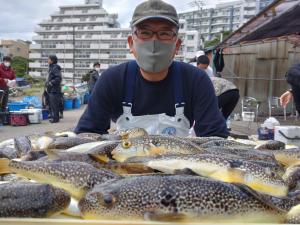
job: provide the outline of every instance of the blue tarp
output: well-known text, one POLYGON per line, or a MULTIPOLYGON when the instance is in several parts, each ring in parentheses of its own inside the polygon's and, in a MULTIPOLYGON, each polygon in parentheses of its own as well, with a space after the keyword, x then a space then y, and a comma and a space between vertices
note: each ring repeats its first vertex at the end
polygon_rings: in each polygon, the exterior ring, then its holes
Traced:
POLYGON ((27 96, 23 97, 23 102, 25 102, 29 104, 29 106, 33 106, 35 108, 42 108, 42 104, 40 100, 37 96, 27 96))

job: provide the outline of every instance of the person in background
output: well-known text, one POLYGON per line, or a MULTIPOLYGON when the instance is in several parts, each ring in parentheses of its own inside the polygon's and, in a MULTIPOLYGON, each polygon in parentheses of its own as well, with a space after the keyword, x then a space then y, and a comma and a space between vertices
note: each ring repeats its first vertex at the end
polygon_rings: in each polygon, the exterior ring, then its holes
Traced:
POLYGON ((49 74, 45 84, 46 90, 49 97, 49 101, 51 118, 49 121, 52 123, 56 123, 59 122, 60 116, 59 114, 62 109, 62 105, 61 107, 62 101, 61 83, 62 79, 61 72, 61 67, 57 64, 58 60, 56 56, 54 55, 50 55, 48 59, 49 69, 49 74))
POLYGON ((135 8, 131 23, 132 32, 128 37, 128 44, 135 59, 110 68, 103 72, 95 86, 85 112, 81 117, 75 130, 76 133, 91 132, 102 134, 107 133, 112 121, 116 122, 116 130, 124 130, 136 127, 144 128, 150 134, 160 134, 180 136, 189 136, 192 125, 197 136, 215 136, 228 137, 228 132, 225 121, 218 108, 217 102, 212 83, 204 72, 189 64, 172 60, 180 49, 181 41, 178 34, 179 28, 179 20, 175 7, 160 0, 148 0, 140 4, 135 8))
MULTIPOLYGON (((225 79, 218 77, 210 76, 210 78, 213 84, 215 91, 215 93, 218 99, 218 105, 225 119, 227 120, 237 104, 240 96, 239 95, 239 91, 237 87, 231 82, 225 79)), ((198 57, 197 62, 197 67, 206 71, 207 68, 209 64, 209 59, 207 56, 203 55, 198 57)))
POLYGON ((98 79, 100 75, 100 66, 101 66, 99 62, 95 62, 93 66, 94 68, 92 72, 91 70, 89 81, 89 93, 91 94, 98 79))
POLYGON ((202 55, 197 58, 197 67, 204 70, 207 74, 209 77, 213 77, 214 76, 212 68, 209 66, 210 62, 209 58, 205 55, 202 55))
MULTIPOLYGON (((9 88, 12 87, 16 86, 16 78, 14 70, 11 67, 11 63, 12 59, 8 56, 3 57, 3 61, 0 66, 0 90, 4 91, 3 92, 1 108, 0 110, 3 112, 5 112, 7 106, 9 94, 9 88)), ((0 122, 2 125, 2 117, 0 117, 0 122)))
POLYGON ((293 98, 298 114, 300 114, 300 63, 296 63, 289 68, 285 76, 286 76, 286 80, 287 82, 291 87, 291 88, 280 96, 280 103, 284 108, 293 98))

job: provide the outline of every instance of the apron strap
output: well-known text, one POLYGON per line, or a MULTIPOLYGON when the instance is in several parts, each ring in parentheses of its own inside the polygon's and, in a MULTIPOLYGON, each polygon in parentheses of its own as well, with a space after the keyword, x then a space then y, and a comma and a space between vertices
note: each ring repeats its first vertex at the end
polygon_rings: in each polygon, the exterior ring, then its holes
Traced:
POLYGON ((132 106, 134 91, 137 73, 138 71, 138 66, 135 60, 131 60, 133 61, 129 61, 125 78, 124 78, 125 80, 123 88, 123 103, 122 101, 123 106, 132 106))
POLYGON ((180 67, 179 62, 173 61, 172 67, 173 77, 174 96, 175 98, 175 108, 181 107, 185 105, 185 103, 183 95, 183 80, 182 78, 183 74, 180 67))

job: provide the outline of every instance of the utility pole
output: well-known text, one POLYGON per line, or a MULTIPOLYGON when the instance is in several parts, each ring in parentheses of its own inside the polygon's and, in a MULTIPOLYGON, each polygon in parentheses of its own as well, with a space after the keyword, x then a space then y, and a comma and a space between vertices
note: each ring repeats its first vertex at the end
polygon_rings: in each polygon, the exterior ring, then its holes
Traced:
MULTIPOLYGON (((188 3, 189 6, 193 7, 197 7, 197 13, 200 17, 200 13, 204 4, 205 3, 201 0, 193 0, 193 1, 188 3)), ((195 26, 194 10, 193 13, 193 28, 200 28, 197 26, 195 26)))
POLYGON ((73 34, 73 74, 72 79, 74 85, 75 83, 75 26, 76 25, 72 24, 73 34))

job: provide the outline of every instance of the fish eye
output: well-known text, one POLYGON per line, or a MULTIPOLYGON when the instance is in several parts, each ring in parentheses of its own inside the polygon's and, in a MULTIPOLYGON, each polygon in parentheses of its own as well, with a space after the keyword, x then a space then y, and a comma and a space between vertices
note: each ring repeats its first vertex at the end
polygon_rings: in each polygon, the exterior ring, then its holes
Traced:
POLYGON ((112 206, 115 202, 116 200, 114 196, 110 194, 105 194, 103 197, 103 203, 107 206, 112 206))
POLYGON ((122 143, 122 147, 127 149, 127 148, 131 147, 131 142, 129 141, 123 141, 122 143))

